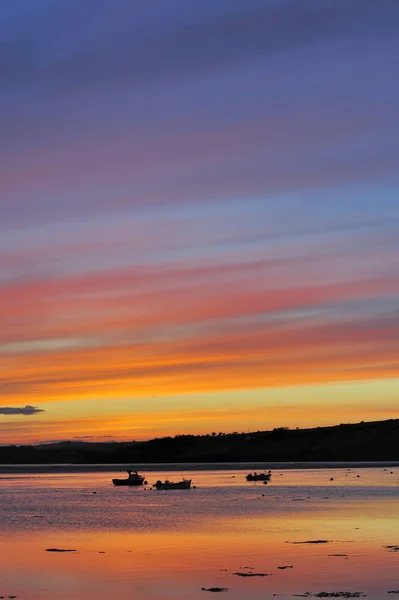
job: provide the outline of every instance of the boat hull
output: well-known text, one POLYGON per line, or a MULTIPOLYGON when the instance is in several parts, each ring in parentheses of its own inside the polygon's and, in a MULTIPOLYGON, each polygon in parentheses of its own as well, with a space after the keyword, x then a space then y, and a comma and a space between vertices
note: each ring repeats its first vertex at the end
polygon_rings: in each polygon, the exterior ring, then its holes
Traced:
POLYGON ((159 481, 156 482, 155 487, 157 489, 167 490, 178 489, 190 489, 191 487, 191 480, 184 480, 180 482, 171 482, 167 481, 163 482, 159 481))
POLYGON ((269 481, 271 478, 271 474, 258 474, 256 475, 250 474, 246 476, 246 480, 249 481, 269 481))
POLYGON ((135 480, 123 479, 113 479, 112 481, 114 486, 138 486, 143 485, 144 481, 144 478, 135 480))

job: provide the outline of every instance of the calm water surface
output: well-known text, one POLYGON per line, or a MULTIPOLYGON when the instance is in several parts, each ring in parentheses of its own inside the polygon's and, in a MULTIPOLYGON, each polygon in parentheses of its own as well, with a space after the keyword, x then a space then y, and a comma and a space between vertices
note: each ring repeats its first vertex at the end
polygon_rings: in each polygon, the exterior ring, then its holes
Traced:
MULTIPOLYGON (((385 547, 399 545, 399 468, 309 469, 274 470, 270 484, 246 483, 244 470, 169 471, 170 479, 191 475, 196 489, 188 490, 160 491, 141 488, 114 488, 111 483, 114 472, 74 473, 0 473, 0 596, 16 595, 19 600, 128 600, 135 599, 152 600, 178 598, 205 599, 215 595, 200 588, 228 587, 222 598, 256 600, 278 597, 283 599, 310 592, 361 592, 374 599, 399 597, 387 591, 399 590, 399 552, 385 547), (48 553, 45 548, 74 549, 72 553, 48 553), (267 573, 262 577, 241 577, 237 573, 267 573), (325 543, 297 543, 328 539, 325 543)), ((148 471, 148 485, 166 477, 168 472, 148 471)))

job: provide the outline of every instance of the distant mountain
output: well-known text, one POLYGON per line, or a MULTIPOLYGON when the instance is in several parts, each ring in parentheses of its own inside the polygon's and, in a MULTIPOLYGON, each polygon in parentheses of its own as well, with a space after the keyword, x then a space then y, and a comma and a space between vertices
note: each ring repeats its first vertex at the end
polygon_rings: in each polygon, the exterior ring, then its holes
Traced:
POLYGON ((99 443, 76 441, 62 442, 32 446, 18 446, 12 445, 0 447, 0 464, 28 464, 71 463, 75 464, 112 463, 205 462, 238 462, 251 461, 262 462, 287 461, 399 461, 399 418, 385 421, 365 422, 307 429, 296 429, 278 428, 271 431, 204 435, 179 435, 175 437, 158 438, 142 442, 115 442, 99 443))

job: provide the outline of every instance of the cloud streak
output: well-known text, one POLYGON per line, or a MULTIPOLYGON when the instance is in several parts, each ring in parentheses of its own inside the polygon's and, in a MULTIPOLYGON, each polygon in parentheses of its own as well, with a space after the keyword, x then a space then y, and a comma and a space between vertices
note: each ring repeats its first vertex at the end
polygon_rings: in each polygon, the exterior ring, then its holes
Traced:
POLYGON ((158 207, 244 197, 370 181, 397 181, 398 130, 397 84, 395 66, 390 59, 399 50, 391 34, 399 20, 399 10, 393 1, 362 1, 262 3, 254 0, 246 3, 201 3, 201 11, 155 1, 156 10, 121 2, 120 11, 112 11, 103 3, 62 3, 38 17, 26 1, 31 29, 18 32, 19 19, 9 15, 9 53, 27 65, 25 69, 11 69, 15 79, 9 80, 2 111, 10 116, 3 130, 0 223, 18 223, 22 216, 28 223, 82 216, 151 205, 158 207), (24 99, 28 94, 31 99, 28 113, 24 99))
POLYGON ((44 410, 34 406, 27 405, 24 407, 0 407, 0 415, 7 415, 5 416, 14 415, 23 415, 28 416, 35 415, 39 413, 45 412, 44 410))
MULTIPOLYGON (((217 68, 225 68, 240 61, 293 51, 318 42, 352 35, 367 39, 378 37, 395 36, 398 13, 392 0, 363 0, 324 2, 313 0, 300 4, 292 0, 280 3, 267 3, 251 0, 245 3, 226 1, 219 2, 216 8, 213 2, 204 0, 199 11, 180 2, 170 4, 167 9, 162 1, 153 1, 148 5, 135 6, 125 0, 118 0, 118 11, 113 11, 104 3, 87 3, 83 6, 73 3, 65 3, 51 9, 35 28, 40 37, 36 38, 26 31, 19 46, 20 54, 14 54, 12 45, 4 49, 4 65, 10 64, 8 51, 11 55, 13 68, 4 71, 3 78, 13 81, 18 77, 25 81, 30 77, 47 78, 54 85, 73 86, 82 85, 82 75, 87 76, 90 83, 106 80, 108 85, 129 80, 135 83, 186 75, 217 68), (32 60, 32 54, 41 58, 44 52, 51 49, 54 53, 40 62, 32 60), (66 38, 76 41, 65 53, 66 38), (81 39, 83 23, 85 28, 85 37, 81 39)), ((9 22, 13 26, 12 14, 9 22)))
MULTIPOLYGON (((0 49, 0 115, 7 115, 0 141, 0 313, 2 317, 0 348, 0 393, 6 405, 1 414, 35 414, 44 403, 70 402, 70 413, 63 423, 79 436, 100 435, 115 399, 132 398, 138 411, 156 395, 169 395, 171 406, 186 393, 238 390, 245 411, 247 390, 349 382, 356 380, 386 382, 399 376, 398 349, 399 284, 397 258, 399 254, 398 207, 399 120, 397 71, 399 7, 395 0, 206 0, 190 5, 182 0, 138 2, 94 0, 24 0, 6 3, 0 17, 5 37, 0 49), (82 407, 95 400, 109 402, 109 413, 99 415, 92 432, 82 407), (9 409, 23 397, 27 407, 9 409)), ((35 419, 14 419, 15 431, 33 432, 35 419)), ((191 418, 202 412, 201 401, 192 397, 191 418)), ((58 439, 56 415, 48 437, 58 439)), ((122 422, 115 431, 126 430, 122 422)))

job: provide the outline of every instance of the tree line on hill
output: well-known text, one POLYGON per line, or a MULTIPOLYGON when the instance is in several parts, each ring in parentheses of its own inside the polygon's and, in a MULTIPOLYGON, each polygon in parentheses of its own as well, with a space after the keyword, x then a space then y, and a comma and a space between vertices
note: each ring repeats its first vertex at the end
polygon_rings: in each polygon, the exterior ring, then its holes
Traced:
POLYGON ((60 463, 85 464, 104 463, 144 463, 215 462, 338 461, 399 461, 399 418, 391 420, 353 424, 342 424, 334 426, 292 430, 282 427, 269 431, 260 431, 249 433, 225 433, 201 435, 180 435, 137 442, 107 442, 101 443, 78 441, 71 441, 28 446, 18 445, 0 446, 0 464, 37 464, 60 463))

